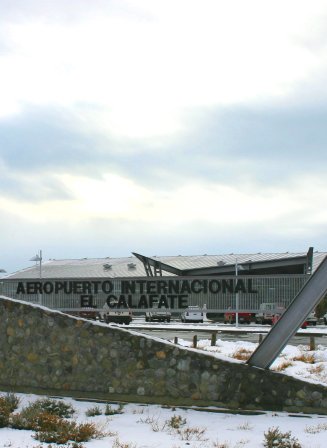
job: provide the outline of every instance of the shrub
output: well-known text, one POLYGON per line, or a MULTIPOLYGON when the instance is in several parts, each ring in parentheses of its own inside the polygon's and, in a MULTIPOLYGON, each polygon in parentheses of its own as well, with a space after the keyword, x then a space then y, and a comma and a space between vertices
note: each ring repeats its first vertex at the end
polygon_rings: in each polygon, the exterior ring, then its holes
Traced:
POLYGON ((269 428, 267 432, 263 434, 265 438, 264 443, 264 448, 301 448, 301 446, 297 439, 291 436, 291 432, 282 433, 277 426, 276 428, 269 428))
POLYGON ((186 419, 181 417, 180 415, 173 415, 170 419, 166 421, 166 425, 171 428, 176 429, 178 429, 182 426, 186 424, 186 419))
POLYGON ((102 412, 99 406, 95 406, 93 407, 88 409, 85 413, 87 417, 91 417, 95 416, 102 415, 102 412))
POLYGON ((49 443, 64 444, 70 441, 79 442, 85 442, 97 438, 101 438, 105 436, 103 432, 98 430, 95 424, 91 423, 78 424, 74 421, 70 421, 62 419, 59 419, 57 422, 56 428, 47 429, 47 427, 41 428, 36 433, 34 437, 39 441, 49 443))
POLYGON ((17 409, 19 402, 19 400, 16 395, 12 394, 13 393, 8 393, 8 394, 0 396, 0 428, 2 427, 6 427, 9 425, 10 417, 11 413, 16 409, 17 409))
POLYGON ((55 424, 61 419, 65 417, 70 417, 75 412, 74 408, 70 405, 60 401, 47 398, 43 398, 31 403, 18 414, 14 414, 11 418, 11 427, 16 429, 39 430, 44 422, 44 426, 55 424))
POLYGON ((64 402, 64 401, 47 398, 37 400, 30 406, 40 409, 41 412, 45 412, 49 414, 56 415, 63 418, 69 418, 75 413, 75 409, 71 405, 64 402))
POLYGON ((10 425, 13 429, 17 429, 22 430, 22 429, 31 430, 35 429, 34 425, 35 419, 36 419, 38 414, 26 414, 24 409, 22 412, 17 414, 12 415, 10 419, 10 425))
POLYGON ((5 395, 0 396, 0 403, 4 403, 9 408, 10 412, 14 412, 18 407, 20 402, 20 399, 13 393, 8 393, 5 395))
POLYGON ((209 440, 204 437, 204 436, 206 429, 207 428, 190 427, 188 427, 184 429, 177 429, 177 434, 180 436, 181 440, 192 441, 190 440, 203 441, 209 440))
POLYGON ((21 413, 13 415, 10 420, 10 426, 15 429, 23 429, 39 431, 40 430, 47 430, 51 431, 56 429, 57 425, 61 423, 62 419, 61 417, 44 412, 36 412, 35 410, 31 411, 30 409, 23 409, 21 413))
POLYGON ((107 403, 106 406, 105 411, 105 415, 109 415, 122 414, 123 412, 123 405, 121 404, 119 404, 118 408, 115 409, 111 407, 111 405, 107 403))
POLYGON ((136 445, 133 443, 127 443, 119 442, 121 441, 117 438, 116 438, 113 443, 112 448, 136 448, 136 445))
POLYGON ((7 404, 1 401, 0 402, 0 428, 7 427, 9 423, 10 410, 7 404))

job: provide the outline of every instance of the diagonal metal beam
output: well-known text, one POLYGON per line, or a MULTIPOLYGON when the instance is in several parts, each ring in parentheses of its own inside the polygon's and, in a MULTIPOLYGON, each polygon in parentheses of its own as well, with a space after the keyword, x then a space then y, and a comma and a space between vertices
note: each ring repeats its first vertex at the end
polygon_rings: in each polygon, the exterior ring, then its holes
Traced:
POLYGON ((305 320, 309 314, 327 293, 327 256, 323 261, 313 275, 309 279, 293 300, 280 319, 272 328, 267 336, 257 348, 247 362, 249 365, 265 369, 269 368, 288 342, 305 320))
POLYGON ((155 260, 149 257, 133 252, 132 253, 133 255, 143 262, 144 265, 152 266, 157 272, 157 273, 163 271, 169 272, 179 276, 183 276, 183 270, 174 267, 157 260, 155 260))

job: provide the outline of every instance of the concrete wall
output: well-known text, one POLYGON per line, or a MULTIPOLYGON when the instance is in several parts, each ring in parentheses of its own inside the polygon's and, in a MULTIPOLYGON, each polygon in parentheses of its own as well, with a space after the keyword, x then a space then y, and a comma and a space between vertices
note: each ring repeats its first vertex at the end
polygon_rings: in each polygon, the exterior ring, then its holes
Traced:
POLYGON ((284 375, 251 367, 247 365, 219 360, 210 355, 135 334, 131 331, 71 317, 40 307, 2 297, 0 301, 0 390, 20 391, 102 399, 178 405, 212 405, 220 407, 248 409, 283 410, 327 414, 327 388, 293 379, 284 375))

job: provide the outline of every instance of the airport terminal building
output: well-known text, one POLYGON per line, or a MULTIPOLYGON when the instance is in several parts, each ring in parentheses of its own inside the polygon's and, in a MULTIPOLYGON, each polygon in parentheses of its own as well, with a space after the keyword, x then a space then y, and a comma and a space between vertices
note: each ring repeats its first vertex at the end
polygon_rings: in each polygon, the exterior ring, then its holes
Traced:
POLYGON ((152 307, 155 302, 159 303, 159 307, 166 307, 177 313, 189 305, 198 305, 206 308, 208 312, 222 313, 228 309, 235 309, 237 302, 239 311, 256 312, 262 303, 274 303, 287 307, 311 275, 326 257, 327 252, 315 252, 312 247, 304 253, 271 253, 183 256, 150 257, 135 253, 131 257, 119 258, 79 259, 38 261, 35 265, 7 276, 1 282, 1 295, 43 305, 50 308, 68 311, 87 309, 101 309, 105 303, 122 308, 131 307, 136 314, 152 307))

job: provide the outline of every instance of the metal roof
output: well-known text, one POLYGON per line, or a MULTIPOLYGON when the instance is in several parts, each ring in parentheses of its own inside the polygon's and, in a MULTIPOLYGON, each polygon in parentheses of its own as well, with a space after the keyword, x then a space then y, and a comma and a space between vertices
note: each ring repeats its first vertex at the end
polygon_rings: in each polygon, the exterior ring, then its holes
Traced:
MULTIPOLYGON (((42 279, 79 278, 113 278, 136 277, 143 277, 147 275, 143 263, 135 255, 130 257, 116 258, 97 258, 91 259, 87 258, 79 259, 51 260, 42 262, 42 279)), ((154 256, 149 258, 154 260, 184 271, 192 271, 199 268, 216 268, 220 266, 229 265, 254 263, 271 261, 276 262, 284 260, 287 263, 294 259, 307 256, 307 252, 292 253, 286 252, 284 253, 261 253, 239 254, 208 255, 184 256, 164 256, 160 257, 154 256)), ((39 270, 39 265, 37 264, 1 278, 4 280, 33 279, 38 279, 40 275, 39 270)), ((327 255, 327 252, 313 252, 313 260, 312 271, 314 271, 327 255)), ((168 276, 175 275, 171 272, 167 272, 163 270, 161 275, 168 276)))

